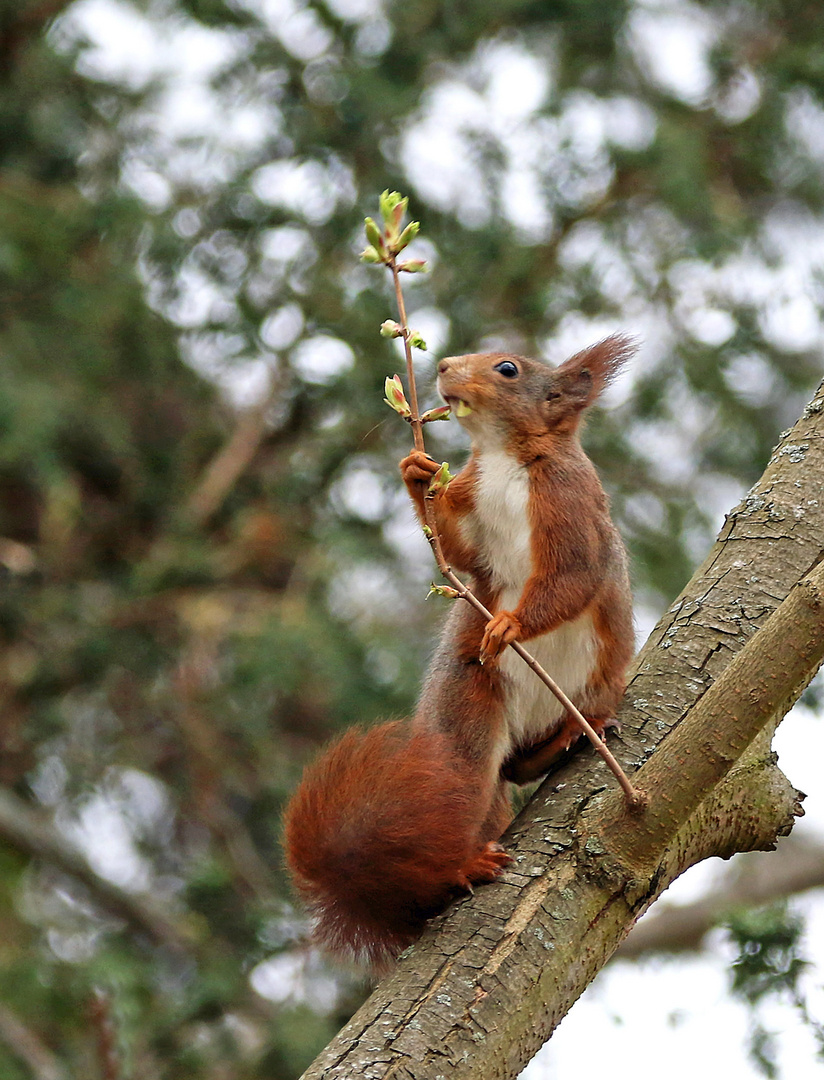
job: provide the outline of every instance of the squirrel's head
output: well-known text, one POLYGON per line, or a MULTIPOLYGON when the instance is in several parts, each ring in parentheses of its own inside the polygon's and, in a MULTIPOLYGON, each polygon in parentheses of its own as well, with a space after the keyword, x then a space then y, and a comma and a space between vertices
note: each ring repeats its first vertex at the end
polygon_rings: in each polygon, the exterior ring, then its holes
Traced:
POLYGON ((505 353, 477 354, 445 358, 438 366, 438 389, 464 427, 478 441, 508 443, 514 436, 519 442, 551 434, 573 434, 578 428, 583 411, 592 404, 637 348, 635 340, 625 335, 614 335, 574 355, 555 369, 541 361, 505 353))

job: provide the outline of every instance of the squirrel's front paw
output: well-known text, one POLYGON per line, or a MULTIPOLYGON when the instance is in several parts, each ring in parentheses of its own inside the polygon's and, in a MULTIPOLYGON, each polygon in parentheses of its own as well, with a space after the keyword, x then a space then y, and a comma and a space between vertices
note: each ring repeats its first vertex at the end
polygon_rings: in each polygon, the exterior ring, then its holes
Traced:
POLYGON ((424 483, 428 485, 432 478, 439 469, 441 464, 422 451, 414 450, 400 462, 399 467, 405 484, 424 483))
POLYGON ((512 612, 500 611, 487 623, 481 645, 480 658, 482 664, 495 660, 506 647, 521 636, 522 628, 518 619, 512 612))

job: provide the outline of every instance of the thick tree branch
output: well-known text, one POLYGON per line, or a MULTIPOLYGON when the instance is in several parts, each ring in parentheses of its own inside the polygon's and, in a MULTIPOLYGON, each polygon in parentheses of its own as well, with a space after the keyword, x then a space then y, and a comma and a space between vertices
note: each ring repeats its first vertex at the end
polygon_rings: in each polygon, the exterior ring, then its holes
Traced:
POLYGON ((620 715, 624 733, 611 742, 618 758, 651 799, 641 816, 630 816, 599 762, 587 751, 545 782, 504 840, 516 860, 514 869, 436 921, 304 1076, 313 1077, 473 1078, 516 1077, 627 934, 636 919, 686 866, 710 855, 773 846, 776 836, 788 830, 800 798, 777 770, 765 738, 818 667, 824 647, 824 606, 821 599, 824 547, 824 386, 803 416, 778 445, 762 478, 728 518, 708 558, 661 621, 639 656, 620 715))
POLYGON ((715 791, 761 731, 776 717, 783 717, 818 670, 824 656, 824 560, 793 588, 762 628, 731 661, 721 675, 667 739, 664 747, 637 772, 637 782, 648 795, 649 804, 641 815, 630 820, 611 799, 604 800, 600 811, 616 830, 611 847, 619 860, 636 865, 659 861, 660 855, 695 811, 715 791))

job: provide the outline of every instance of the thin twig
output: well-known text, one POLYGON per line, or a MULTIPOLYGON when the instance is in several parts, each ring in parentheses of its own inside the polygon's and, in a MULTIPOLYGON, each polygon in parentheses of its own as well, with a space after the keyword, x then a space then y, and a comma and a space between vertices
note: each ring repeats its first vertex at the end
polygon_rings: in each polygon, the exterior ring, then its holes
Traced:
POLYGON ((258 901, 267 903, 276 892, 272 876, 240 818, 230 809, 228 796, 222 778, 226 771, 226 752, 219 733, 201 708, 210 675, 217 665, 219 634, 194 631, 189 649, 178 665, 174 681, 176 695, 180 703, 179 726, 188 753, 187 763, 191 778, 192 798, 198 812, 221 844, 240 886, 258 901))
POLYGON ((193 523, 201 527, 219 510, 229 492, 254 457, 266 433, 268 412, 280 392, 279 380, 271 374, 269 387, 259 402, 240 415, 232 434, 227 442, 207 465, 199 482, 187 501, 186 512, 193 523))
POLYGON ((117 1033, 112 1012, 110 995, 98 988, 94 990, 88 1005, 88 1013, 96 1044, 96 1055, 102 1080, 122 1080, 121 1062, 117 1042, 117 1033))
MULTIPOLYGON (((410 335, 396 258, 393 254, 388 263, 392 274, 404 343, 411 413, 410 422, 412 427, 415 450, 425 451, 422 424, 420 420, 416 383, 411 347, 409 341, 410 335)), ((435 536, 438 530, 434 530, 435 536)))
MULTIPOLYGON (((509 645, 534 672, 575 720, 616 778, 624 793, 630 808, 642 808, 646 803, 646 796, 633 786, 606 744, 554 680, 520 643, 516 641, 509 645)), ((392 273, 405 351, 409 393, 410 419, 416 451, 425 451, 422 424, 420 418, 409 330, 396 259, 393 254, 386 262, 392 273)), ((434 510, 432 493, 424 498, 425 531, 439 570, 457 592, 459 598, 469 602, 487 622, 493 618, 492 614, 474 594, 455 574, 446 560, 441 543, 434 510)))

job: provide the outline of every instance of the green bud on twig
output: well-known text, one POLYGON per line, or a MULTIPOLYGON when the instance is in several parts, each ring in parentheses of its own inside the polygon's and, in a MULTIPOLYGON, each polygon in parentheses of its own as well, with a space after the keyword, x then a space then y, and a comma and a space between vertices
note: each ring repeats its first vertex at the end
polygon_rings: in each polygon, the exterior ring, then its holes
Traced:
POLYGON ((427 347, 426 343, 419 332, 415 331, 409 331, 408 339, 410 346, 426 352, 427 347))
POLYGON ((394 247, 396 252, 400 252, 404 248, 416 237, 420 229, 420 223, 417 221, 411 221, 404 229, 401 233, 394 247))
POLYGON ((421 423, 425 423, 442 420, 448 420, 451 414, 451 408, 447 405, 424 412, 421 417, 421 423))
POLYGON ((397 265, 398 271, 413 273, 426 272, 427 268, 427 263, 423 260, 416 259, 414 260, 408 260, 397 265))
POLYGON ((443 462, 438 470, 433 476, 428 489, 430 494, 435 494, 445 490, 454 478, 449 469, 448 462, 443 462))
POLYGON ((401 416, 405 418, 411 417, 411 410, 406 398, 400 377, 397 374, 391 378, 387 377, 385 381, 385 402, 395 411, 401 416))
POLYGON ((408 198, 403 197, 397 192, 386 190, 381 195, 379 201, 379 208, 384 221, 387 226, 397 226, 405 211, 408 204, 408 198))
POLYGON ((387 338, 397 338, 403 336, 403 330, 399 323, 391 320, 386 320, 381 324, 380 331, 380 336, 387 338))
POLYGON ((374 220, 370 217, 365 217, 365 230, 367 239, 370 245, 374 247, 381 254, 385 253, 385 249, 383 237, 380 230, 374 220))
POLYGON ((431 596, 439 596, 452 599, 456 599, 460 597, 461 594, 455 589, 449 586, 439 585, 431 583, 429 592, 426 597, 427 599, 431 596))
POLYGON ((369 263, 378 264, 384 262, 384 258, 375 247, 370 245, 362 251, 360 257, 362 261, 369 263))

